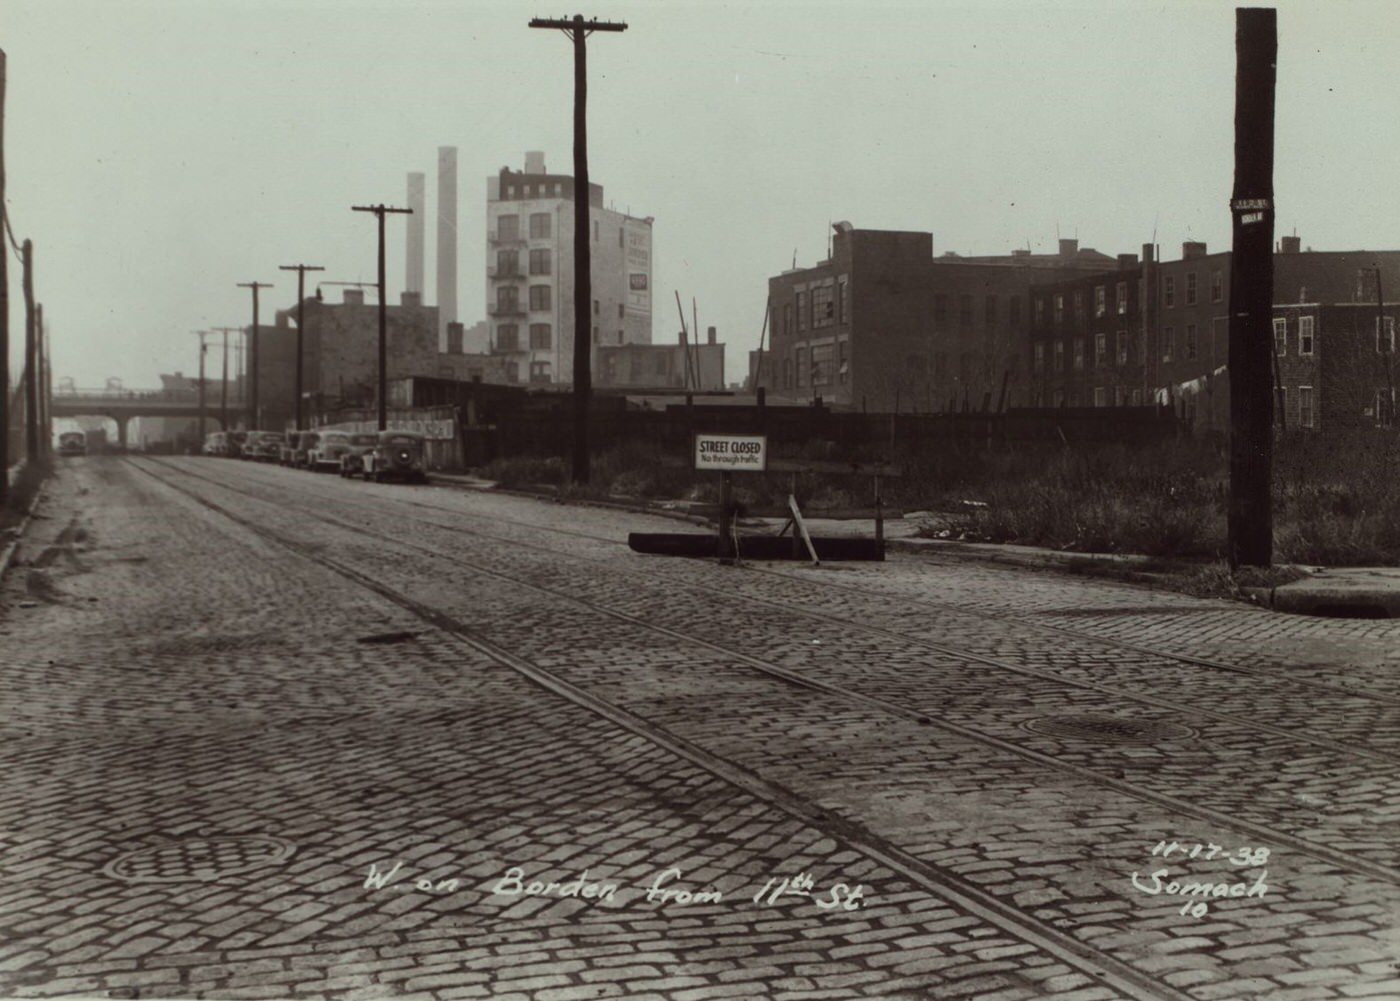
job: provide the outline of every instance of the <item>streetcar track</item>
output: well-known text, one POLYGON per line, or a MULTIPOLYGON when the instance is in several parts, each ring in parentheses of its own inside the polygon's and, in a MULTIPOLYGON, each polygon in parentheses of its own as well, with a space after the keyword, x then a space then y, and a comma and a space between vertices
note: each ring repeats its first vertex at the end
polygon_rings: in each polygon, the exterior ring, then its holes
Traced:
MULTIPOLYGON (((1400 762, 1400 754, 1346 742, 1333 737, 1318 737, 1284 727, 1215 710, 1072 678, 1054 671, 1022 666, 969 650, 826 612, 819 613, 777 600, 748 595, 745 600, 827 623, 839 623, 849 628, 919 647, 959 661, 984 664, 1000 670, 1058 685, 1093 692, 1111 699, 1126 700, 1188 716, 1205 717, 1240 728, 1257 731, 1299 743, 1306 743, 1332 752, 1389 763, 1400 762)), ((558 559, 559 554, 546 546, 420 518, 420 522, 444 531, 507 543, 546 553, 558 559)), ((669 577, 634 568, 611 566, 619 573, 675 585, 669 577)), ((687 582, 683 586, 689 589, 732 597, 732 592, 706 584, 687 582)), ((564 534, 614 544, 615 540, 576 531, 550 529, 564 534)), ((797 583, 806 583, 782 572, 753 567, 754 571, 797 583)), ((824 580, 823 585, 854 591, 863 595, 888 597, 877 592, 840 585, 828 585, 824 580)), ((568 558, 593 563, 606 562, 592 557, 570 554, 568 558)), ((405 500, 409 505, 446 512, 442 507, 405 500)), ((216 479, 190 474, 224 488, 240 492, 216 479)), ((1353 698, 1353 692, 1339 692, 1353 698)))
MULTIPOLYGON (((1281 845, 1325 863, 1400 885, 1400 870, 1368 859, 1137 785, 958 724, 934 718, 918 710, 815 679, 732 648, 516 578, 497 570, 321 513, 314 514, 317 520, 461 565, 528 590, 583 607, 589 611, 713 651, 736 660, 769 677, 936 729, 1035 763, 1043 767, 1069 773, 1125 795, 1209 823, 1281 845)), ((146 470, 153 478, 298 553, 349 574, 357 574, 319 554, 319 547, 282 537, 146 470)), ((273 502, 210 478, 196 476, 231 493, 263 503, 273 502)), ((386 586, 366 578, 372 588, 384 588, 384 596, 400 602, 412 602, 386 586)), ((430 609, 433 615, 454 623, 450 617, 430 609)), ((470 634, 481 643, 490 642, 470 634)))
MULTIPOLYGON (((316 547, 285 536, 134 463, 133 467, 256 535, 365 588, 552 693, 594 713, 732 785, 891 869, 915 886, 1043 950, 1108 987, 1144 1001, 1191 1001, 1190 995, 1154 979, 1125 962, 1023 912, 953 872, 920 859, 850 819, 831 813, 791 790, 592 693, 481 636, 464 623, 324 554, 316 547)), ((797 677, 794 682, 845 697, 856 695, 797 677)), ((317 519, 342 526, 347 523, 320 515, 317 519)), ((238 495, 244 492, 210 481, 238 495)), ((512 579, 486 569, 493 576, 512 579)), ((524 585, 551 594, 547 589, 524 585)))

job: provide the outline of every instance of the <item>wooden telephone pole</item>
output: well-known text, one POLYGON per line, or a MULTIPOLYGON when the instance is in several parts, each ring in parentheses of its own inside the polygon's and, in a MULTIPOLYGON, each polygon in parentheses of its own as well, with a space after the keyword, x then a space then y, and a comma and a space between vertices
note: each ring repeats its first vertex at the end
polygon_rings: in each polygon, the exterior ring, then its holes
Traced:
POLYGON ((588 420, 591 391, 591 233, 588 216, 589 200, 586 118, 587 79, 586 68, 586 37, 594 31, 621 32, 627 29, 626 23, 587 21, 580 14, 571 19, 532 19, 528 25, 532 28, 547 28, 562 30, 572 40, 575 62, 574 138, 575 267, 575 324, 573 374, 575 425, 572 476, 573 482, 583 484, 589 481, 588 420))
POLYGON ((222 334, 222 372, 220 410, 222 431, 229 431, 228 404, 228 363, 229 359, 228 342, 228 333, 237 332, 239 328, 220 327, 213 330, 222 334))
POLYGON ((250 387, 248 391, 247 410, 248 430, 259 429, 260 414, 258 388, 259 292, 260 288, 272 288, 271 284, 254 282, 238 283, 238 287, 244 287, 252 289, 253 317, 247 363, 250 387))
POLYGON ((1265 8, 1241 8, 1236 11, 1235 179, 1232 196, 1233 238, 1230 278, 1229 353, 1231 493, 1228 514, 1228 554, 1230 565, 1270 566, 1272 558, 1272 359, 1273 237, 1275 216, 1273 190, 1275 91, 1277 49, 1276 10, 1265 8))
POLYGON ((289 266, 280 266, 280 270, 294 270, 298 272, 297 320, 294 416, 295 430, 302 430, 302 423, 304 324, 304 277, 306 271, 324 271, 324 267, 298 264, 289 266))
POLYGON ((387 429, 387 380, 386 376, 387 354, 387 329, 386 295, 385 214, 412 214, 412 210, 407 208, 392 208, 381 204, 373 206, 351 206, 354 211, 371 212, 376 215, 378 222, 378 292, 379 296, 378 317, 378 381, 377 390, 378 402, 377 425, 380 432, 387 429))

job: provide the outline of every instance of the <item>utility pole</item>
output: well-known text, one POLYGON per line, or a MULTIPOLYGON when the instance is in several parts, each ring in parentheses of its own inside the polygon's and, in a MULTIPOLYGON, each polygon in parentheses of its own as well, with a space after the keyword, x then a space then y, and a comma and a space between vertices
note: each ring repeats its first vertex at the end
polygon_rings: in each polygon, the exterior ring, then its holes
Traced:
POLYGON ((230 332, 238 332, 238 328, 221 327, 213 329, 223 335, 223 349, 221 397, 221 426, 224 431, 229 431, 228 404, 228 362, 229 358, 228 345, 228 336, 230 332))
POLYGON ((295 430, 301 431, 302 425, 304 318, 304 277, 306 271, 324 271, 324 267, 298 264, 290 266, 280 266, 281 270, 294 270, 298 272, 297 329, 296 341, 295 392, 294 412, 295 430))
POLYGON ((575 425, 572 480, 579 485, 589 482, 588 420, 591 391, 591 268, 586 116, 587 79, 586 68, 586 37, 594 31, 620 32, 627 30, 627 24, 619 22, 586 21, 581 14, 570 19, 531 19, 530 28, 547 28, 562 30, 572 41, 575 60, 574 134, 575 270, 575 324, 573 374, 575 425))
POLYGON ((378 430, 383 431, 387 428, 386 368, 387 364, 386 333, 387 324, 385 278, 386 263, 385 244, 385 215, 390 213, 403 214, 412 214, 412 210, 405 208, 393 208, 381 204, 374 206, 351 206, 354 211, 371 212, 376 215, 378 222, 378 286, 379 300, 378 313, 379 329, 378 352, 378 430))
POLYGON ((38 352, 40 368, 42 376, 40 384, 42 421, 41 432, 42 451, 46 457, 51 454, 53 438, 51 409, 52 405, 52 379, 48 349, 48 338, 43 322, 43 307, 40 303, 37 307, 38 323, 38 352))
POLYGON ((196 449, 196 454, 201 454, 205 437, 205 363, 206 349, 205 338, 210 331, 195 331, 200 340, 199 355, 198 397, 199 416, 196 449))
POLYGON ((1272 396, 1271 392, 1274 204, 1273 193, 1275 93, 1277 47, 1276 10, 1267 8, 1238 8, 1236 14, 1235 176, 1231 202, 1233 239, 1230 278, 1229 356, 1231 492, 1228 514, 1228 553, 1230 565, 1270 566, 1272 558, 1272 396))
POLYGON ((36 324, 33 279, 33 248, 31 240, 25 239, 22 245, 23 274, 22 281, 25 306, 25 333, 24 356, 25 444, 26 461, 30 463, 36 461, 38 453, 37 381, 35 368, 36 346, 36 324))
POLYGON ((258 429, 261 416, 259 410, 258 381, 259 289, 274 287, 270 284, 254 282, 238 283, 238 287, 252 288, 253 320, 247 365, 249 372, 251 386, 246 403, 248 408, 248 430, 258 429))

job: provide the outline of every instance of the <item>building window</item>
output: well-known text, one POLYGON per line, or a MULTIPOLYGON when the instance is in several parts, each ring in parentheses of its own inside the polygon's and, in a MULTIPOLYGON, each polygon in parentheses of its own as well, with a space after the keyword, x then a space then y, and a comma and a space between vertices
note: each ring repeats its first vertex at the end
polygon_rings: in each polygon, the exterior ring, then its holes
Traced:
POLYGON ((496 304, 498 313, 508 313, 517 312, 519 308, 518 288, 513 285, 505 285, 497 288, 496 304))
POLYGON ((1393 391, 1388 388, 1380 388, 1376 390, 1374 414, 1377 425, 1381 427, 1392 427, 1395 422, 1395 414, 1396 406, 1393 391))
POLYGON ((519 256, 517 250, 498 250, 497 255, 496 272, 498 276, 508 277, 519 274, 519 256))
POLYGON ((793 364, 791 359, 784 359, 783 366, 783 389, 791 389, 793 384, 793 364))
MULTIPOLYGON (((797 330, 800 332, 807 330, 808 322, 808 299, 807 292, 803 290, 798 290, 795 295, 795 301, 797 316, 797 330)), ((799 381, 799 386, 803 384, 799 381)), ((799 379, 801 374, 799 371, 799 379)))
POLYGON ((552 237, 552 216, 548 213, 532 213, 529 217, 529 235, 531 239, 540 239, 552 237))
POLYGON ((988 326, 992 326, 996 324, 997 320, 997 297, 994 295, 989 295, 985 297, 984 308, 984 323, 988 326))
POLYGON ((620 248, 625 247, 625 231, 624 227, 619 227, 619 240, 618 244, 620 248))
POLYGON ((973 296, 964 294, 960 296, 960 326, 970 326, 973 322, 973 296))
POLYGON ((1095 317, 1101 317, 1105 315, 1107 310, 1106 301, 1106 286, 1100 285, 1095 287, 1095 298, 1094 313, 1095 317))
POLYGON ((1123 315, 1128 312, 1128 286, 1127 282, 1118 282, 1116 286, 1116 306, 1118 314, 1123 315))
POLYGON ((1096 407, 1105 407, 1107 403, 1106 389, 1101 386, 1094 388, 1093 394, 1093 405, 1096 407))
POLYGON ((1286 357, 1287 318, 1279 317, 1273 319, 1274 352, 1277 357, 1286 357))
POLYGON ((1100 332, 1095 335, 1095 367, 1102 367, 1106 364, 1107 350, 1107 342, 1106 333, 1100 332))
POLYGON ((498 351, 506 352, 518 350, 518 327, 514 324, 502 324, 497 329, 496 345, 498 351))
POLYGON ((548 383, 551 381, 550 372, 550 363, 547 361, 534 361, 530 363, 529 376, 530 383, 548 383))
POLYGON ((1314 355, 1315 329, 1315 318, 1311 316, 1304 316, 1299 318, 1299 355, 1304 356, 1310 356, 1314 355))
POLYGON ((1083 315, 1083 297, 1082 290, 1076 289, 1073 294, 1073 311, 1072 315, 1073 321, 1077 323, 1083 315))
POLYGON ((537 323, 529 325, 529 345, 531 350, 550 350, 552 346, 552 329, 550 324, 537 323))
POLYGON ((940 325, 946 322, 947 316, 947 298, 946 294, 940 293, 936 293, 933 298, 933 316, 935 324, 940 325))
POLYGON ((619 302, 618 307, 618 318, 620 319, 625 318, 625 305, 619 302))
POLYGON ((1378 317, 1376 321, 1376 349, 1378 353, 1395 353, 1395 317, 1378 317))
POLYGON ((1128 336, 1127 332, 1119 330, 1116 335, 1116 347, 1117 365, 1124 366, 1128 364, 1129 356, 1129 351, 1128 336))
POLYGON ((1064 298, 1063 294, 1055 294, 1053 298, 1053 316, 1056 327, 1062 326, 1064 319, 1064 298))
POLYGON ((1212 272, 1211 289, 1211 301, 1215 303, 1223 302, 1223 271, 1218 269, 1212 272))
POLYGON ((1056 340, 1054 348, 1055 357, 1054 364, 1055 371, 1059 372, 1064 370, 1064 341, 1056 340))
POLYGON ((1044 299, 1037 297, 1034 301, 1034 323, 1038 326, 1043 325, 1044 321, 1045 305, 1044 299))
POLYGON ((814 345, 811 350, 811 373, 813 386, 828 386, 832 384, 833 368, 832 362, 834 346, 830 344, 824 345, 814 345))
POLYGON ((1187 360, 1195 360, 1198 355, 1198 348, 1197 329, 1195 324, 1188 324, 1185 329, 1185 356, 1187 360))
POLYGON ((786 335, 790 335, 793 331, 793 307, 791 303, 785 303, 783 311, 783 317, 782 332, 786 335))
POLYGON ((808 352, 805 347, 797 347, 795 354, 796 382, 797 388, 802 388, 806 387, 809 373, 808 352))
POLYGON ((1043 372, 1045 367, 1045 344, 1041 342, 1034 343, 1033 354, 1033 370, 1036 372, 1043 372))
POLYGON ((1173 276, 1168 275, 1163 277, 1163 304, 1164 308, 1172 308, 1175 304, 1175 281, 1173 276))
POLYGON ((529 302, 531 311, 545 311, 551 309, 551 287, 547 285, 531 285, 529 289, 529 302))
POLYGON ((1277 387, 1275 391, 1274 403, 1275 407, 1273 418, 1274 425, 1286 426, 1287 422, 1286 418, 1287 410, 1287 391, 1286 387, 1277 387))
POLYGON ((1316 426, 1314 407, 1314 389, 1309 386, 1299 386, 1298 391, 1298 401, 1299 413, 1298 422, 1301 427, 1312 428, 1316 426))
POLYGON ((1013 327, 1019 325, 1021 321, 1021 299, 1019 295, 1011 295, 1009 298, 1009 322, 1013 327))
POLYGON ((497 237, 501 240, 517 240, 519 236, 519 216, 514 214, 508 214, 497 217, 497 237))
POLYGON ((812 289, 813 328, 818 328, 832 325, 835 321, 834 287, 828 283, 812 289))
POLYGON ((1174 350, 1174 328, 1169 326, 1163 329, 1162 342, 1162 361, 1169 362, 1173 360, 1174 350))
POLYGON ((1084 366, 1084 342, 1083 338, 1075 338, 1073 344, 1073 365, 1075 370, 1083 370, 1084 366))
POLYGON ((843 340, 838 343, 838 376, 840 384, 845 385, 848 381, 849 373, 848 342, 843 340))
POLYGON ((1191 272, 1186 275, 1185 298, 1185 304, 1189 306, 1197 304, 1197 273, 1191 272))
POLYGON ((532 249, 529 253, 529 266, 531 275, 551 275, 551 251, 547 249, 532 249))
POLYGON ((847 325, 850 321, 850 305, 849 298, 848 281, 847 277, 843 276, 838 279, 838 295, 840 322, 847 325))
POLYGON ((519 367, 518 362, 512 360, 505 363, 505 376, 508 383, 517 383, 519 380, 519 367))

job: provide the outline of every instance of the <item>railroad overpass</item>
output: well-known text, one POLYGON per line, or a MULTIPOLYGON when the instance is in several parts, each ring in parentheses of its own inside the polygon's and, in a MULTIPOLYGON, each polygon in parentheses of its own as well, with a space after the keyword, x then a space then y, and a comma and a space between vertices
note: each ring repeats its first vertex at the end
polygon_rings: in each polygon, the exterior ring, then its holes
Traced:
MULTIPOLYGON (((63 389, 55 391, 51 399, 51 414, 55 417, 102 417, 111 419, 117 423, 119 447, 126 448, 128 444, 127 427, 131 419, 141 417, 197 418, 201 415, 222 427, 222 394, 217 391, 206 391, 204 408, 200 407, 198 391, 193 389, 108 389, 63 389)), ((227 401, 228 422, 233 423, 244 414, 245 402, 231 391, 227 401)))

